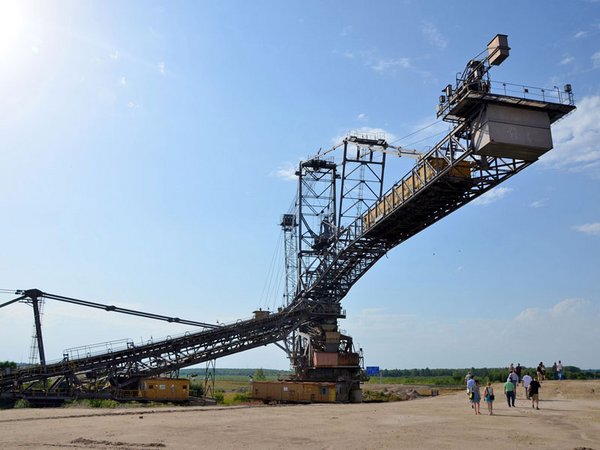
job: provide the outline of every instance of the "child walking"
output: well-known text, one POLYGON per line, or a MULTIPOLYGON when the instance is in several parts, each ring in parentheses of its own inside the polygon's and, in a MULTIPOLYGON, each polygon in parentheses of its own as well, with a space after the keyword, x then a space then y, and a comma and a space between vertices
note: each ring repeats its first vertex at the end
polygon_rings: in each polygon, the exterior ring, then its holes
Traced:
POLYGON ((488 382, 488 383, 484 390, 484 401, 486 402, 488 409, 489 415, 493 415, 493 403, 495 399, 495 397, 493 389, 491 385, 491 382, 488 382))

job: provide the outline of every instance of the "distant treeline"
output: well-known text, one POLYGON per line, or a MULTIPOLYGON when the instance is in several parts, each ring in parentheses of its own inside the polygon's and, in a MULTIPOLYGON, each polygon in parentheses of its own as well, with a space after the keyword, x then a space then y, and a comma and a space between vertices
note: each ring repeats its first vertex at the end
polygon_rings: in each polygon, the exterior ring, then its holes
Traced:
POLYGON ((17 363, 12 361, 0 361, 0 369, 16 369, 17 367, 17 363))
MULTIPOLYGON (((442 369, 382 369, 381 372, 382 377, 391 378, 416 379, 422 378, 433 379, 437 379, 437 384, 460 384, 464 383, 467 372, 470 371, 477 378, 484 380, 495 382, 501 382, 506 380, 508 373, 508 368, 486 368, 442 369)), ((565 366, 563 370, 563 377, 567 379, 600 379, 600 370, 583 370, 574 366, 565 366)), ((522 367, 522 376, 527 373, 535 377, 536 371, 536 367, 522 367)), ((546 379, 552 379, 552 373, 551 368, 546 368, 546 379)))

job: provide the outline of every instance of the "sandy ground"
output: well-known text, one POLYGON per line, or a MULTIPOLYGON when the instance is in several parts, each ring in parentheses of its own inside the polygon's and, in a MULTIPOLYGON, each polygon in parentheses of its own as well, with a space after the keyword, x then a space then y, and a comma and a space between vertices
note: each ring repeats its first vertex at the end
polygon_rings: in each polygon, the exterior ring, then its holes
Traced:
POLYGON ((578 449, 600 449, 600 381, 553 381, 542 383, 540 410, 533 410, 520 387, 516 408, 508 408, 500 386, 495 386, 498 399, 495 403, 495 416, 488 416, 482 403, 482 415, 476 416, 468 404, 464 391, 404 402, 336 405, 323 404, 272 406, 139 408, 133 409, 25 409, 0 411, 0 449, 60 448, 141 450, 146 449, 248 448, 267 449, 297 448, 312 449, 396 449, 400 448, 473 449, 477 448, 578 449))

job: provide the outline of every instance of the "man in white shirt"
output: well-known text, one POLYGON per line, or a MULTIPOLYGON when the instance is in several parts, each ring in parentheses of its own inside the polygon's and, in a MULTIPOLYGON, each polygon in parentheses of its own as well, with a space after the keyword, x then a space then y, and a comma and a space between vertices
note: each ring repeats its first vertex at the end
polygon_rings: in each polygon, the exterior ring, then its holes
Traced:
POLYGON ((525 391, 527 399, 529 399, 529 386, 532 380, 532 378, 529 374, 525 374, 522 380, 523 386, 525 389, 525 391))
POLYGON ((557 365, 557 372, 558 380, 562 380, 563 376, 563 366, 561 361, 560 359, 557 365))

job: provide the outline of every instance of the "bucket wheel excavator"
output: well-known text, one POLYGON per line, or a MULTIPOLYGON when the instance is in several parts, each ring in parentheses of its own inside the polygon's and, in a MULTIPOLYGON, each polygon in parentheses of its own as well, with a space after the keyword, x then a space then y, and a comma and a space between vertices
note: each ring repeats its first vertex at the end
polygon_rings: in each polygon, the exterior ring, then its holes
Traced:
POLYGON ((491 81, 489 71, 510 56, 507 35, 496 35, 480 55, 468 62, 453 84, 448 84, 439 98, 437 117, 448 124, 449 131, 431 150, 422 153, 387 143, 385 136, 351 133, 339 144, 300 163, 297 171, 298 191, 295 207, 282 217, 281 224, 285 238, 285 303, 276 312, 256 311, 253 318, 226 325, 215 325, 137 311, 50 294, 36 289, 17 291, 18 297, 0 306, 23 302, 33 305, 40 364, 0 372, 0 396, 12 398, 113 398, 120 399, 145 378, 174 373, 182 368, 275 342, 286 351, 294 369, 296 381, 335 382, 337 401, 361 401, 362 351, 356 351, 351 337, 340 330, 338 320, 346 317, 341 302, 353 285, 380 259, 393 248, 506 180, 532 164, 553 147, 551 125, 575 109, 571 86, 567 84, 563 89, 541 89, 491 81), (103 352, 65 353, 60 361, 47 363, 43 349, 39 305, 44 299, 69 302, 85 306, 199 327, 198 331, 165 340, 137 345, 132 343, 103 352), (385 160, 390 157, 411 157, 415 165, 384 192, 385 160))

